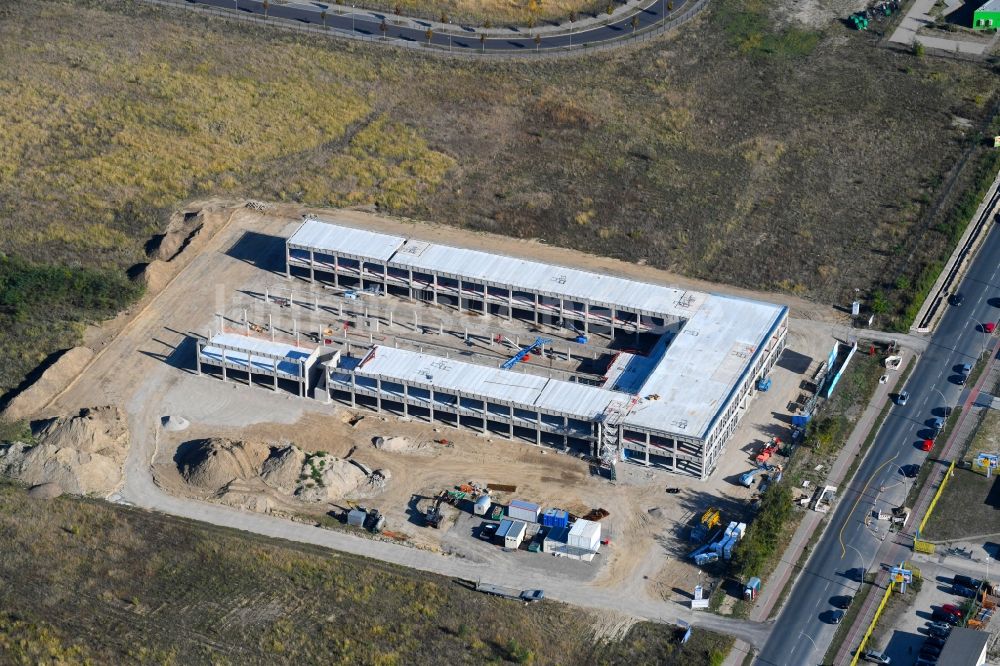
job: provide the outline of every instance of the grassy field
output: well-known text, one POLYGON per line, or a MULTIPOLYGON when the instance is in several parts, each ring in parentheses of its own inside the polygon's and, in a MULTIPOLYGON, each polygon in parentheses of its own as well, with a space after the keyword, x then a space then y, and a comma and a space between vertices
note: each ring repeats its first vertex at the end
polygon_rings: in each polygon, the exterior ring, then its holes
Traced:
POLYGON ((32 501, 21 488, 0 485, 0 580, 0 660, 7 664, 293 664, 470 664, 493 663, 552 664, 718 664, 732 640, 697 630, 685 646, 679 646, 674 628, 646 623, 636 625, 621 642, 594 641, 595 616, 551 601, 529 606, 484 596, 447 579, 319 549, 289 545, 88 500, 32 501))
MULTIPOLYGON (((698 277, 842 302, 880 292, 895 311, 918 288, 928 262, 946 255, 954 234, 929 213, 952 165, 977 138, 1000 81, 981 66, 900 54, 874 47, 870 35, 848 32, 836 22, 813 28, 772 21, 770 5, 757 0, 717 0, 701 19, 652 44, 575 60, 513 63, 451 61, 227 22, 121 0, 26 0, 0 5, 0 252, 37 264, 120 272, 144 259, 144 243, 164 226, 168 211, 193 197, 239 195, 320 205, 368 205, 386 212, 523 237, 654 265, 698 277)), ((15 338, 0 328, 5 357, 0 392, 10 388, 45 354, 72 343, 71 336, 28 332, 15 338)), ((74 331, 86 313, 55 322, 74 331)))
MULTIPOLYGON (((988 479, 982 474, 966 468, 956 467, 954 474, 939 499, 925 529, 925 538, 936 541, 953 540, 970 536, 1000 533, 1000 487, 997 483, 997 474, 988 479)), ((967 463, 973 460, 979 452, 996 453, 1000 448, 1000 414, 988 409, 979 425, 975 435, 962 459, 967 463)))

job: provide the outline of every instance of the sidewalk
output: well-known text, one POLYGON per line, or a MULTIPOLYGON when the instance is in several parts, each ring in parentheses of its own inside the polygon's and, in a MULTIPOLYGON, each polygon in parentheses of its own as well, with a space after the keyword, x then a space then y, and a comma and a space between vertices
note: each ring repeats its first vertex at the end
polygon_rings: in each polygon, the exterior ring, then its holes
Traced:
MULTIPOLYGON (((831 513, 823 514, 808 510, 796 530, 788 547, 779 559, 778 564, 763 586, 763 590, 750 615, 750 620, 765 621, 775 606, 786 584, 800 573, 798 562, 806 546, 815 539, 819 539, 827 526, 822 521, 831 513)), ((860 448, 871 432, 879 415, 894 389, 902 373, 892 371, 889 382, 879 385, 833 465, 828 478, 828 484, 841 485, 848 470, 860 454, 860 448)), ((722 666, 739 666, 750 647, 738 640, 724 662, 722 666)), ((916 353, 910 363, 916 363, 920 357, 916 353)))

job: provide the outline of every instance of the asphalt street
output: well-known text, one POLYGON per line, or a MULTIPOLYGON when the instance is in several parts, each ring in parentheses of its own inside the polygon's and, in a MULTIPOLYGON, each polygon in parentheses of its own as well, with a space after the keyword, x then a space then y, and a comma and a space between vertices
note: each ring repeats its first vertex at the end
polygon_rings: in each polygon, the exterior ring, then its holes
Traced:
MULTIPOLYGON (((667 8, 669 0, 652 0, 636 13, 637 26, 632 25, 632 14, 619 18, 608 24, 590 25, 578 31, 554 34, 538 33, 538 43, 530 28, 519 28, 511 35, 489 36, 484 41, 475 27, 456 25, 450 30, 433 29, 430 44, 448 50, 459 52, 512 52, 559 49, 573 46, 618 40, 632 33, 660 22, 667 16, 679 13, 691 0, 672 0, 673 10, 667 8)), ((271 2, 266 16, 320 26, 324 25, 322 11, 327 10, 326 28, 354 35, 418 43, 427 43, 427 31, 433 23, 416 19, 406 19, 379 12, 317 2, 294 2, 281 5, 271 2), (394 21, 405 25, 393 25, 394 21)), ((200 4, 264 16, 263 2, 258 0, 185 0, 190 4, 200 4)), ((567 30, 573 25, 565 24, 567 30)))
POLYGON ((958 382, 960 365, 974 362, 985 351, 988 338, 982 324, 1000 319, 1000 233, 993 222, 987 238, 959 288, 966 301, 960 306, 949 305, 920 360, 904 387, 910 393, 906 406, 894 405, 849 488, 841 487, 831 521, 789 596, 775 626, 781 630, 773 632, 754 664, 804 665, 820 664, 837 628, 831 621, 834 597, 855 594, 859 585, 858 571, 877 569, 882 563, 873 561, 886 534, 864 524, 866 516, 876 508, 887 510, 902 503, 912 482, 900 470, 908 465, 923 463, 928 455, 919 449, 920 442, 931 435, 930 421, 944 415, 943 408, 956 406, 964 389, 958 382))

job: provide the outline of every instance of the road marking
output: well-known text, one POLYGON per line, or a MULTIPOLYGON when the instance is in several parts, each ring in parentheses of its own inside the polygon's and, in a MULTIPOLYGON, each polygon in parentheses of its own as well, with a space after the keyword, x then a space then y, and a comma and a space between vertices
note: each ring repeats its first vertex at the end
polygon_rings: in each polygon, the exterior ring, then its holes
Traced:
POLYGON ((838 539, 842 549, 841 560, 846 556, 846 547, 843 540, 843 533, 850 518, 853 514, 872 481, 885 466, 895 460, 899 455, 898 451, 892 458, 888 459, 879 466, 873 473, 866 483, 859 495, 855 503, 844 522, 838 535, 838 539))

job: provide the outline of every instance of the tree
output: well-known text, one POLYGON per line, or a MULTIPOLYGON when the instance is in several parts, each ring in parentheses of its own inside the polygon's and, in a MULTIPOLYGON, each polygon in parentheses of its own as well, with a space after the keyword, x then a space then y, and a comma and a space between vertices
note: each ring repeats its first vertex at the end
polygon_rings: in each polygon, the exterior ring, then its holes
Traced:
POLYGON ((268 13, 270 4, 269 0, 264 0, 264 1, 262 5, 264 12, 264 18, 267 19, 268 17, 268 13))
POLYGON ((668 1, 667 6, 668 11, 673 11, 673 4, 672 0, 670 1, 668 1))
POLYGON ((638 26, 639 22, 639 20, 638 15, 633 15, 630 22, 633 32, 633 34, 638 26))
POLYGON ((394 12, 397 16, 401 14, 402 6, 398 3, 397 2, 394 6, 393 10, 394 12))
POLYGON ((440 16, 439 22, 442 23, 446 24, 450 23, 450 19, 447 13, 443 12, 442 12, 440 16))
POLYGON ((538 51, 540 44, 542 40, 541 36, 537 34, 535 34, 533 38, 533 40, 536 46, 536 51, 538 51))
POLYGON ((485 45, 486 37, 485 33, 480 33, 480 40, 482 48, 482 51, 484 54, 485 50, 485 45))
POLYGON ((384 39, 385 39, 387 35, 388 25, 387 23, 384 19, 379 25, 379 29, 382 33, 383 40, 384 39))
POLYGON ((884 293, 880 290, 878 290, 873 293, 871 308, 873 313, 878 314, 883 314, 889 310, 889 304, 884 293))
POLYGON ((434 33, 432 29, 428 28, 425 33, 426 40, 428 47, 434 35, 434 33))
POLYGON ((607 7, 606 8, 606 13, 609 15, 613 14, 614 11, 614 7, 613 3, 608 3, 607 7))
POLYGON ((328 14, 327 10, 324 9, 321 13, 320 15, 322 20, 323 26, 325 29, 327 26, 327 22, 328 14))
POLYGON ((569 14, 568 18, 571 23, 576 21, 577 15, 576 11, 571 10, 569 14))

